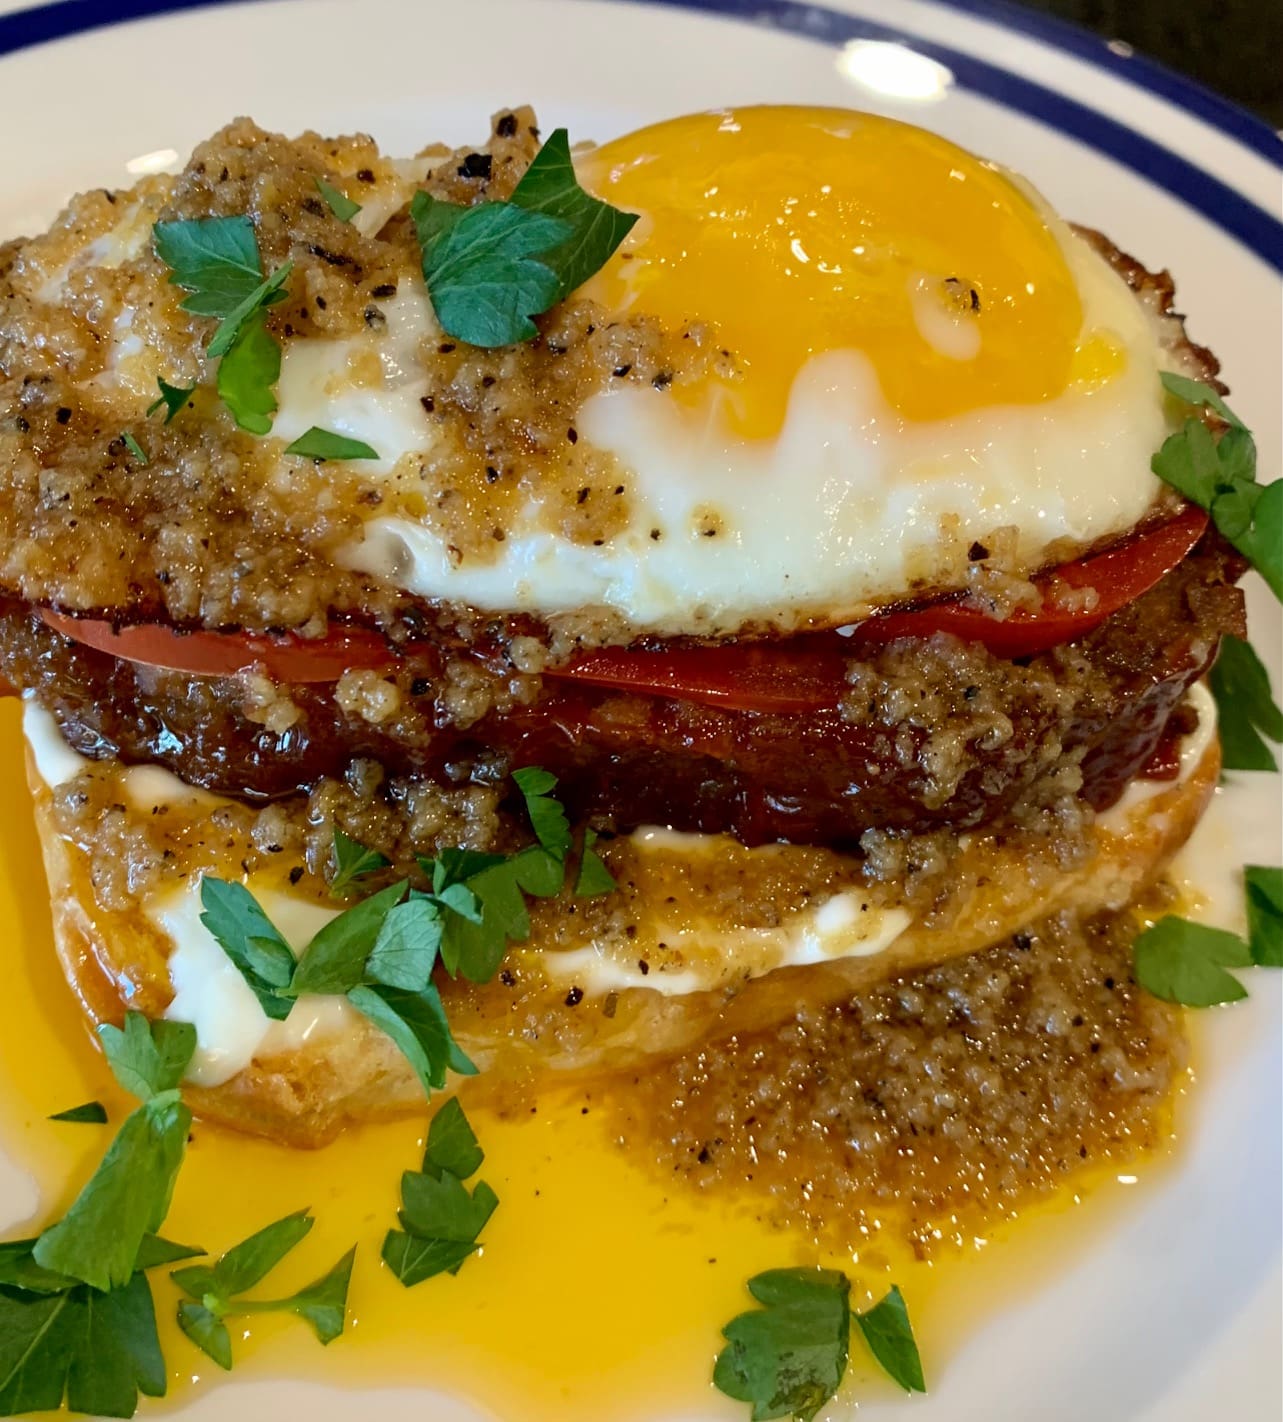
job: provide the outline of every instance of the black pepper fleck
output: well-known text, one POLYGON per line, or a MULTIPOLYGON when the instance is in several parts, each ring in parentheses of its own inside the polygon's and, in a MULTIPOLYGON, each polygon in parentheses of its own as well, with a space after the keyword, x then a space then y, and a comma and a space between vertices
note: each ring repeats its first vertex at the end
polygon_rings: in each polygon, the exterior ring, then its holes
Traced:
POLYGON ((573 986, 565 997, 565 1004, 570 1007, 576 1007, 583 999, 584 994, 582 989, 577 986, 573 986))
POLYGON ((466 178, 488 180, 492 174, 492 156, 487 153, 472 152, 466 155, 458 170, 458 175, 466 178))

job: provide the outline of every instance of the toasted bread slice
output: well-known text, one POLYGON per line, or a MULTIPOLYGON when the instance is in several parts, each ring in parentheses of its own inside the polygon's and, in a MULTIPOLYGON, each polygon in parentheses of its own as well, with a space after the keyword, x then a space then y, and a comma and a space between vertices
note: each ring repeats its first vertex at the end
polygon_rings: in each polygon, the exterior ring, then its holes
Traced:
MULTIPOLYGON (((872 906, 882 929, 840 924, 826 939, 785 929, 742 930, 736 938, 689 929, 680 948, 657 939, 665 923, 647 921, 657 902, 676 903, 671 881, 643 859, 633 865, 612 918, 592 922, 569 893, 536 906, 531 939, 511 949, 503 973, 484 986, 442 980, 442 992, 456 1038, 490 1084, 624 1068, 716 1036, 787 1021, 800 1007, 842 1003, 871 984, 988 947, 1047 915, 1122 910, 1154 878, 1196 825, 1217 783, 1221 757, 1214 737, 1182 778, 1100 818, 1088 829, 1086 847, 1066 866, 1055 840, 979 834, 962 839, 928 911, 894 907, 894 882, 872 906), (807 950, 788 961, 778 944, 801 941, 807 950), (640 977, 638 953, 652 953, 652 971, 640 977), (609 969, 595 981, 586 970, 595 964, 609 969), (619 931, 620 919, 632 917, 632 932, 619 931)), ((392 1042, 354 1012, 344 1015, 340 1029, 316 1033, 284 1050, 265 1044, 244 1067, 217 1084, 189 1086, 186 1095, 198 1116, 305 1148, 322 1145, 347 1126, 421 1109, 423 1090, 392 1042)), ((55 938, 65 971, 91 1020, 120 1021, 127 1005, 160 1016, 173 999, 166 964, 174 945, 147 914, 107 909, 96 898, 89 856, 58 829, 52 794, 27 756, 51 897, 55 938)), ((705 867, 771 882, 808 851, 775 846, 750 851, 728 842, 700 848, 713 856, 705 867)), ((696 898, 709 891, 708 872, 687 877, 686 891, 696 898)), ((686 852, 679 841, 660 851, 659 862, 686 852)))

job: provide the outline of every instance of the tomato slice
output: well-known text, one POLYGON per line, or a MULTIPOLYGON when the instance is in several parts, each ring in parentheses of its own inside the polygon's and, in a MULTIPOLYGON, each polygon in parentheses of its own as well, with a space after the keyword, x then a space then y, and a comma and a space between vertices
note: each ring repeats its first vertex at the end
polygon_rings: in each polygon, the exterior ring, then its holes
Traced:
POLYGON ((779 642, 646 651, 607 647, 581 656, 567 666, 544 674, 579 682, 734 709, 792 713, 835 707, 845 684, 845 663, 859 645, 879 645, 901 637, 928 637, 939 631, 982 644, 1005 659, 1035 654, 1089 632, 1111 614, 1149 590, 1191 551, 1207 527, 1208 515, 1193 506, 1175 518, 1104 553, 1058 567, 1053 574, 1073 588, 1095 588, 1098 598, 1091 611, 1067 612, 1050 602, 1038 611, 1020 610, 1001 622, 955 600, 886 613, 858 624, 849 637, 834 632, 798 635, 779 642))
POLYGON ((41 616, 50 627, 70 639, 122 659, 165 669, 205 676, 230 676, 255 667, 278 682, 297 684, 337 681, 348 669, 386 669, 394 655, 385 639, 375 632, 357 628, 333 629, 320 639, 306 639, 293 634, 270 636, 206 631, 180 632, 164 624, 142 624, 117 628, 110 621, 72 617, 42 609, 41 616))
POLYGON ((1173 519, 1102 554, 1065 564, 1034 583, 1046 582, 1054 575, 1073 589, 1095 588, 1098 596, 1095 606, 1086 611, 1067 611, 1048 601, 1041 610, 1019 609, 1001 621, 963 603, 946 600, 915 609, 885 613, 859 624, 852 639, 877 645, 906 636, 925 637, 941 631, 967 641, 980 641, 995 655, 1009 659, 1044 651, 1090 632, 1113 613, 1151 589, 1194 548, 1206 529, 1209 515, 1193 505, 1173 519))
MULTIPOLYGON (((1004 659, 1030 655, 1082 635, 1152 587, 1192 549, 1207 528, 1208 514, 1192 506, 1175 518, 1100 555, 1059 566, 1054 575, 1073 588, 1096 588, 1097 602, 1089 612, 1067 612, 1050 602, 1038 611, 1020 609, 1001 622, 953 599, 885 613, 858 624, 848 637, 834 632, 796 635, 782 641, 644 650, 605 648, 581 656, 566 667, 547 672, 550 677, 738 710, 798 713, 836 706, 844 685, 846 664, 854 647, 943 632, 982 644, 1004 659)), ((277 681, 295 684, 333 682, 349 669, 383 670, 396 656, 380 634, 361 628, 339 628, 318 639, 203 631, 181 632, 161 623, 116 627, 109 621, 71 617, 45 609, 43 621, 63 635, 118 658, 195 675, 228 676, 255 666, 277 681)))

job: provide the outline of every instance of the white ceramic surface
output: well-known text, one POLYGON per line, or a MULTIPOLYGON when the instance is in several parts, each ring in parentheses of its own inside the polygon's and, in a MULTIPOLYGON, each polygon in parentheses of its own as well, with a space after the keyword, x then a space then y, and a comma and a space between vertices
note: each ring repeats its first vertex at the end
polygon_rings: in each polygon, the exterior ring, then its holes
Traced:
MULTIPOLYGON (((24 18, 0 2, 0 236, 43 225, 74 189, 129 182, 130 161, 167 148, 183 153, 232 115, 248 112, 270 128, 370 131, 391 150, 409 152, 430 140, 479 138, 492 109, 524 100, 577 137, 606 138, 644 121, 729 102, 808 101, 870 108, 926 124, 1031 176, 1065 214, 1100 227, 1148 264, 1174 270, 1193 334, 1221 354, 1236 408, 1256 431, 1265 477, 1280 470, 1283 304, 1279 281, 1281 171, 1266 132, 1138 65, 1133 79, 1124 53, 1056 43, 1055 30, 1008 26, 999 5, 835 0, 823 7, 768 0, 649 4, 626 0, 288 0, 217 6, 109 24, 121 8, 76 0, 24 18), (869 50, 868 38, 908 49, 869 50)), ((1204 1017, 1200 1080, 1179 1166, 1116 1212, 1068 1269, 984 1324, 935 1374, 930 1398, 860 1406, 869 1422, 912 1415, 941 1422, 1276 1422, 1283 1412, 1280 1372, 1280 1082, 1283 1075, 1283 975, 1254 971, 1249 1002, 1204 1017)), ((354 1416, 460 1422, 477 1414, 447 1399, 401 1390, 358 1395, 318 1384, 228 1382, 180 1413, 212 1422, 266 1422, 291 1412, 322 1422, 354 1416)), ((1214 860, 1280 862, 1280 783, 1277 777, 1234 776, 1185 862, 1211 888, 1214 860)), ((1278 609, 1253 579, 1253 636, 1279 683, 1283 627, 1278 609)), ((693 1382, 689 1419, 743 1415, 693 1382)), ((0 1168, 0 1207, 22 1215, 23 1178, 0 1168)), ((1208 913, 1232 925, 1239 910, 1226 875, 1208 913)))

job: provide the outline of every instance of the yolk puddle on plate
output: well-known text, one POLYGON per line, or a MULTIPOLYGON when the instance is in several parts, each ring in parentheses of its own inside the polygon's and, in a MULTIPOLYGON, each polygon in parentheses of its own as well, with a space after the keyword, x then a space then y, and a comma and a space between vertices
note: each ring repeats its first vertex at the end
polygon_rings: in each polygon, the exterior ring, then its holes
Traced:
MULTIPOLYGON (((714 1394, 709 1383, 721 1325, 750 1305, 744 1280, 767 1267, 824 1263, 852 1274, 856 1307, 898 1282, 914 1320, 930 1386, 947 1387, 949 1357, 986 1314, 1018 1304, 1021 1291, 1079 1253, 1087 1237, 1129 1193, 1100 1179, 1089 1211, 1070 1208, 1084 1191, 1040 1205, 968 1249, 920 1263, 886 1231, 877 1241, 877 1266, 821 1248, 810 1238, 763 1225, 743 1204, 720 1204, 673 1181, 671 1190, 614 1144, 600 1096, 579 1092, 508 1118, 469 1107, 487 1158, 478 1175, 496 1190, 501 1204, 483 1234, 484 1247, 455 1277, 441 1276, 406 1291, 379 1261, 382 1236, 395 1222, 400 1174, 419 1165, 430 1106, 419 1119, 354 1131, 320 1152, 295 1151, 196 1123, 164 1235, 218 1253, 284 1213, 311 1206, 317 1226, 256 1294, 277 1297, 323 1274, 354 1242, 358 1246, 346 1334, 324 1350, 296 1318, 259 1317, 248 1336, 234 1323, 235 1377, 298 1377, 342 1386, 416 1383, 466 1399, 504 1422, 598 1422, 602 1417, 747 1416, 746 1409, 714 1394)), ((0 1042, 0 1151, 33 1178, 40 1194, 35 1226, 61 1212, 88 1177, 131 1103, 112 1083, 54 957, 39 846, 27 815, 16 704, 0 707, 0 778, 10 810, 0 837, 0 922, 4 923, 6 1011, 0 1042), (51 1123, 47 1115, 93 1099, 104 1101, 113 1122, 108 1127, 51 1123)), ((177 1290, 161 1270, 151 1275, 174 1403, 224 1377, 176 1328, 177 1290)), ((856 1342, 847 1387, 853 1399, 889 1388, 856 1342)), ((28 1232, 2 1194, 8 1237, 28 1232)))

